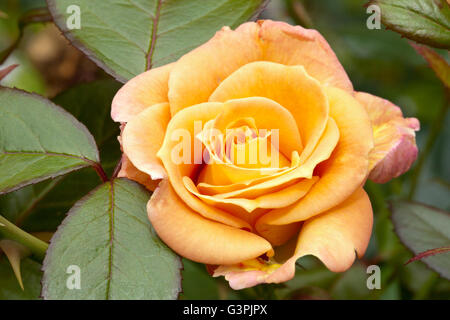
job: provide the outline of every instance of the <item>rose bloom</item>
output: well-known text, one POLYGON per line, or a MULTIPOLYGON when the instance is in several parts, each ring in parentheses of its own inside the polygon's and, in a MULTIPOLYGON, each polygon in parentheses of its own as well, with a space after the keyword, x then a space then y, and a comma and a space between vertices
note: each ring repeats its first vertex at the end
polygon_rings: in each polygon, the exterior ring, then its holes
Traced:
POLYGON ((367 248, 371 233, 373 220, 371 203, 363 187, 367 178, 382 184, 408 170, 417 156, 415 132, 420 127, 417 118, 403 118, 400 108, 388 101, 370 94, 354 91, 352 84, 328 43, 317 31, 268 20, 244 23, 235 30, 225 27, 206 43, 186 54, 175 62, 143 73, 132 79, 121 88, 113 100, 111 115, 114 120, 121 123, 122 167, 119 175, 139 182, 154 192, 147 206, 149 219, 160 238, 179 255, 207 265, 212 276, 225 276, 233 289, 241 289, 261 283, 281 283, 294 277, 296 259, 306 255, 317 256, 331 272, 343 272, 351 266, 356 256, 361 257, 367 248), (277 161, 264 161, 257 150, 265 149, 270 157, 276 156, 277 161), (243 153, 233 151, 244 151, 244 157, 237 161, 235 156, 243 153))

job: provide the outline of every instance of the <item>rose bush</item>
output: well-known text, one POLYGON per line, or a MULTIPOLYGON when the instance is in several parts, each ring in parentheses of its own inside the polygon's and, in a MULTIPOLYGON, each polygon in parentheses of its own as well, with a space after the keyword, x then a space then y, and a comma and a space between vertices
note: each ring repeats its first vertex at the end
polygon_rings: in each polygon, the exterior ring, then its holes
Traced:
POLYGON ((351 82, 329 45, 317 31, 273 21, 246 22, 235 30, 225 27, 206 43, 185 55, 174 63, 150 70, 132 79, 119 90, 112 103, 112 118, 123 125, 120 140, 123 149, 122 168, 119 175, 138 181, 154 192, 147 206, 149 218, 160 238, 181 256, 207 265, 214 276, 225 276, 233 289, 240 289, 262 283, 279 283, 294 277, 296 259, 306 255, 315 255, 332 271, 340 272, 350 268, 356 256, 362 257, 369 242, 372 226, 372 209, 368 196, 362 188, 367 178, 383 183, 407 171, 417 156, 414 131, 420 129, 417 119, 403 117, 400 109, 388 101, 367 93, 355 92, 351 82), (273 161, 265 162, 260 153, 263 148, 273 161), (237 161, 241 151, 245 156, 237 161))

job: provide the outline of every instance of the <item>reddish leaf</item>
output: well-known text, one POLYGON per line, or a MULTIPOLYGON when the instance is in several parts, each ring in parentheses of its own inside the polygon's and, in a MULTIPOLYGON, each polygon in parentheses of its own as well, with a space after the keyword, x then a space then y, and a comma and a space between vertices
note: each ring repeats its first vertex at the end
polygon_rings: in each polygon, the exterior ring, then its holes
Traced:
POLYGON ((450 251, 450 247, 444 247, 440 248, 437 248, 428 250, 424 252, 422 252, 412 258, 408 260, 405 264, 406 265, 412 262, 423 259, 424 258, 438 254, 448 252, 450 251))
POLYGON ((430 67, 435 73, 437 76, 443 83, 446 87, 450 88, 450 65, 446 61, 446 60, 433 50, 425 46, 410 42, 411 46, 413 46, 418 53, 427 61, 430 67))

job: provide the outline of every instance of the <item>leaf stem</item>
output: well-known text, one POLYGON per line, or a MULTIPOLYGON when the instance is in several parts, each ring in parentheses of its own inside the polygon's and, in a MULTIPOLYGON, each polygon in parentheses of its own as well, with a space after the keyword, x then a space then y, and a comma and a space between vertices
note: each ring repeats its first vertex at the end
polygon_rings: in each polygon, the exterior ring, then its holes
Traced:
POLYGON ((48 244, 41 240, 24 231, 18 227, 2 216, 0 214, 0 237, 6 239, 15 241, 23 245, 29 249, 32 253, 32 258, 37 261, 42 262, 45 256, 46 252, 48 248, 48 244))
POLYGON ((114 169, 111 179, 111 180, 116 178, 117 177, 119 172, 120 172, 122 165, 122 157, 118 162, 115 168, 114 169))
POLYGON ((450 106, 450 93, 449 89, 445 88, 445 99, 444 103, 440 109, 436 118, 432 125, 431 130, 428 136, 424 149, 420 155, 416 166, 413 171, 411 181, 411 185, 409 194, 408 199, 412 200, 415 194, 419 178, 424 165, 425 161, 431 152, 433 148, 435 142, 444 124, 447 112, 450 106))
POLYGON ((93 164, 92 162, 92 166, 99 176, 103 183, 104 182, 108 182, 109 180, 109 179, 103 168, 100 163, 94 162, 93 164))

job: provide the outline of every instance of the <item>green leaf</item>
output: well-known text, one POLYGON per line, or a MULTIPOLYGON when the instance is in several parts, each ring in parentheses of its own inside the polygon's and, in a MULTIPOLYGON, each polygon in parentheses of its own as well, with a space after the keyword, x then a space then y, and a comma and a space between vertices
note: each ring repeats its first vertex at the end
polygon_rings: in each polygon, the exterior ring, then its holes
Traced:
POLYGON ((7 259, 0 254, 0 300, 32 300, 39 299, 41 288, 41 280, 42 276, 41 267, 42 265, 30 259, 26 259, 22 260, 21 265, 23 280, 24 290, 22 290, 7 259))
POLYGON ((111 174, 121 155, 120 145, 117 138, 120 134, 119 125, 112 120, 110 114, 113 97, 123 84, 113 80, 106 79, 104 80, 99 80, 79 85, 64 92, 54 98, 53 101, 62 107, 73 115, 88 128, 94 137, 100 151, 102 161, 102 165, 106 172, 111 174))
MULTIPOLYGON (((90 168, 86 168, 61 177, 25 187, 0 197, 0 211, 6 218, 30 232, 43 231, 54 231, 64 218, 68 210, 72 207, 74 203, 98 185, 100 180, 96 173, 90 168)), ((111 100, 122 84, 112 80, 100 80, 76 86, 55 97, 54 102, 66 109, 87 127, 94 137, 101 152, 102 165, 107 173, 111 174, 121 155, 120 148, 117 138, 119 131, 118 125, 111 120, 110 113, 111 100)))
POLYGON ((168 1, 158 0, 127 0, 105 1, 79 0, 48 0, 49 8, 56 24, 70 41, 85 53, 102 68, 123 83, 127 80, 151 68, 163 65, 175 61, 184 54, 205 42, 224 26, 236 27, 261 11, 267 0, 208 0, 172 0, 168 1), (72 5, 80 7, 80 29, 69 29, 67 23, 68 19, 75 19, 74 12, 67 13, 67 8, 72 5))
MULTIPOLYGON (((392 218, 396 232, 403 244, 411 250, 416 255, 431 249, 449 246, 450 242, 450 213, 431 207, 416 203, 402 201, 392 203, 392 218)), ((450 253, 448 252, 427 257, 421 260, 425 263, 432 269, 436 271, 443 277, 450 279, 450 253)))
POLYGON ((436 75, 442 82, 447 88, 450 88, 450 66, 445 59, 433 50, 425 46, 418 45, 413 43, 411 44, 416 50, 428 63, 430 67, 435 73, 436 75))
POLYGON ((435 47, 442 48, 450 48, 450 10, 449 6, 445 0, 373 0, 368 3, 380 6, 381 12, 381 21, 387 28, 399 33, 406 38, 435 47))
POLYGON ((181 289, 181 261, 173 252, 158 239, 147 218, 146 205, 149 199, 149 193, 138 184, 126 179, 115 179, 114 181, 103 184, 75 204, 52 239, 43 267, 44 272, 42 296, 46 299, 176 299, 181 289), (66 273, 67 268, 74 265, 80 267, 80 289, 68 289, 66 283, 70 274, 66 273))
POLYGON ((368 299, 372 298, 376 290, 369 290, 367 286, 367 279, 369 276, 366 272, 366 268, 359 262, 355 262, 355 264, 348 270, 344 273, 342 273, 338 279, 331 288, 330 293, 333 299, 339 299, 343 300, 350 299, 368 299))
POLYGON ((182 274, 183 282, 183 291, 180 297, 181 299, 190 300, 214 300, 219 299, 219 292, 218 279, 212 277, 207 271, 205 265, 196 263, 187 259, 183 259, 183 266, 184 266, 182 274))
POLYGON ((29 184, 36 183, 51 177, 55 177, 99 162, 99 155, 94 139, 85 126, 64 110, 45 99, 39 96, 8 88, 0 88, 0 170, 2 174, 0 178, 0 194, 12 191, 29 184))

